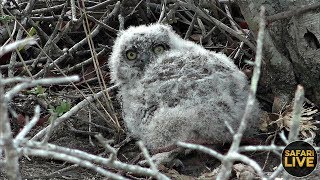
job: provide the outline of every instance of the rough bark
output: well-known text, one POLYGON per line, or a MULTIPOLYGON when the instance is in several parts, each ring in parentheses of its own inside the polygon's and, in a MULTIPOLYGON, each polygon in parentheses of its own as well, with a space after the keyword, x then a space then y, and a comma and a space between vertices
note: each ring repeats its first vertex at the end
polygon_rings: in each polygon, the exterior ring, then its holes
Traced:
MULTIPOLYGON (((301 84, 305 87, 307 98, 320 106, 320 46, 319 42, 320 38, 320 8, 312 10, 283 19, 280 19, 269 23, 266 34, 264 50, 265 59, 263 81, 270 85, 275 96, 281 97, 285 99, 293 94, 296 85, 301 84)), ((265 6, 267 15, 270 16, 281 12, 298 9, 304 6, 316 3, 316 1, 312 0, 301 1, 299 0, 237 0, 236 2, 240 7, 243 15, 252 31, 256 33, 258 32, 258 23, 259 9, 261 5, 265 6)))

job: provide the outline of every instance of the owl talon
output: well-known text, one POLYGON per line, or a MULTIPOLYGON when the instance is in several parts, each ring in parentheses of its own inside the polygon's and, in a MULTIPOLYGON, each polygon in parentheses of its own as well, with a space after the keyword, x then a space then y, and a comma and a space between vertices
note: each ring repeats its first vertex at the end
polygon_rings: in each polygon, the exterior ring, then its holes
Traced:
MULTIPOLYGON (((164 152, 153 155, 151 158, 155 165, 157 165, 164 164, 164 165, 169 163, 173 161, 176 155, 177 154, 171 151, 169 152, 164 152)), ((145 160, 143 160, 138 163, 140 165, 146 166, 149 163, 145 160)))
MULTIPOLYGON (((174 168, 185 169, 185 165, 183 163, 180 159, 176 158, 177 153, 174 152, 176 151, 171 151, 169 152, 164 152, 153 155, 151 158, 155 164, 159 167, 161 165, 163 165, 169 168, 170 169, 174 168)), ((141 160, 143 161, 139 161, 138 164, 142 166, 147 166, 148 164, 149 163, 145 160, 141 160)))

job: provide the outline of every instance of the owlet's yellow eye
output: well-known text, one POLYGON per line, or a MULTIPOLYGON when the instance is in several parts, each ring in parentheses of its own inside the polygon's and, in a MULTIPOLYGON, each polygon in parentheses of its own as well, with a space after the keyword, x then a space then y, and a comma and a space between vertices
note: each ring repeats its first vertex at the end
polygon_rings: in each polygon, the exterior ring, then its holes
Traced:
POLYGON ((135 51, 131 50, 130 50, 126 52, 126 55, 129 60, 133 60, 137 58, 137 53, 135 51))
POLYGON ((154 53, 158 55, 158 54, 162 54, 165 50, 165 47, 162 45, 158 45, 153 48, 154 53))

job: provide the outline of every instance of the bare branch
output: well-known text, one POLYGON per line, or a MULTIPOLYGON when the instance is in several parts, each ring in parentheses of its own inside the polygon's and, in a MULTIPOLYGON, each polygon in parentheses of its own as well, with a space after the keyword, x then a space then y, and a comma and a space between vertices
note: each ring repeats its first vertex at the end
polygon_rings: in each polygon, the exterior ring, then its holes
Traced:
MULTIPOLYGON (((92 102, 97 98, 101 97, 105 92, 104 91, 100 91, 100 92, 94 95, 90 96, 83 100, 75 106, 73 107, 67 112, 60 117, 56 119, 52 125, 54 127, 58 126, 60 124, 84 107, 87 106, 88 106, 88 104, 92 102)), ((51 125, 50 125, 43 129, 35 135, 32 139, 32 140, 36 140, 42 138, 47 132, 51 127, 51 125)), ((113 89, 118 86, 113 86, 109 88, 106 90, 109 91, 113 89)))
POLYGON ((299 125, 300 127, 300 122, 302 114, 303 105, 304 101, 304 88, 300 85, 298 85, 297 88, 295 95, 294 102, 293 110, 292 125, 290 129, 289 139, 289 143, 296 140, 299 134, 299 129, 300 131, 299 125))
POLYGON ((33 38, 24 38, 26 39, 19 40, 4 46, 1 46, 0 49, 0 56, 2 56, 7 53, 14 50, 19 48, 19 47, 27 45, 31 45, 36 44, 36 40, 33 38))
POLYGON ((29 80, 29 82, 27 82, 21 83, 12 88, 11 90, 6 93, 4 97, 7 102, 11 100, 13 96, 17 94, 19 92, 25 89, 39 85, 46 85, 57 84, 75 81, 79 81, 79 77, 77 76, 69 76, 69 77, 51 78, 47 78, 35 80, 29 80))
POLYGON ((262 51, 264 34, 265 24, 265 9, 262 5, 261 10, 260 17, 260 23, 258 36, 257 41, 257 48, 255 62, 255 67, 254 69, 249 93, 247 103, 244 114, 241 120, 241 122, 236 134, 233 137, 233 141, 231 146, 226 156, 225 160, 222 161, 222 167, 217 179, 227 179, 230 177, 231 173, 232 166, 234 162, 235 161, 226 160, 229 156, 233 156, 233 154, 238 152, 242 136, 247 126, 247 120, 249 117, 254 106, 257 87, 260 75, 260 69, 262 58, 262 51))
POLYGON ((38 122, 40 115, 40 106, 36 105, 34 113, 35 112, 34 116, 29 123, 24 126, 24 127, 20 132, 15 138, 15 141, 20 141, 25 138, 25 137, 36 124, 38 122))

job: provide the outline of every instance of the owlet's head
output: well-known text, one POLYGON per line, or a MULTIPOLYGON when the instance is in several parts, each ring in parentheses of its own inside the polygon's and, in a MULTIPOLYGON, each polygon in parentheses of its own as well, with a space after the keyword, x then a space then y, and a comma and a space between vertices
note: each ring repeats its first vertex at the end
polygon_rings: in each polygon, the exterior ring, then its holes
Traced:
POLYGON ((173 32, 171 28, 168 26, 160 24, 153 24, 148 26, 144 25, 139 26, 135 27, 131 27, 126 30, 120 32, 114 44, 113 48, 112 53, 109 60, 109 67, 111 71, 111 78, 113 83, 119 84, 126 83, 137 80, 143 75, 145 69, 149 64, 154 62, 157 58, 171 48, 173 44, 170 40, 170 37, 173 32))

